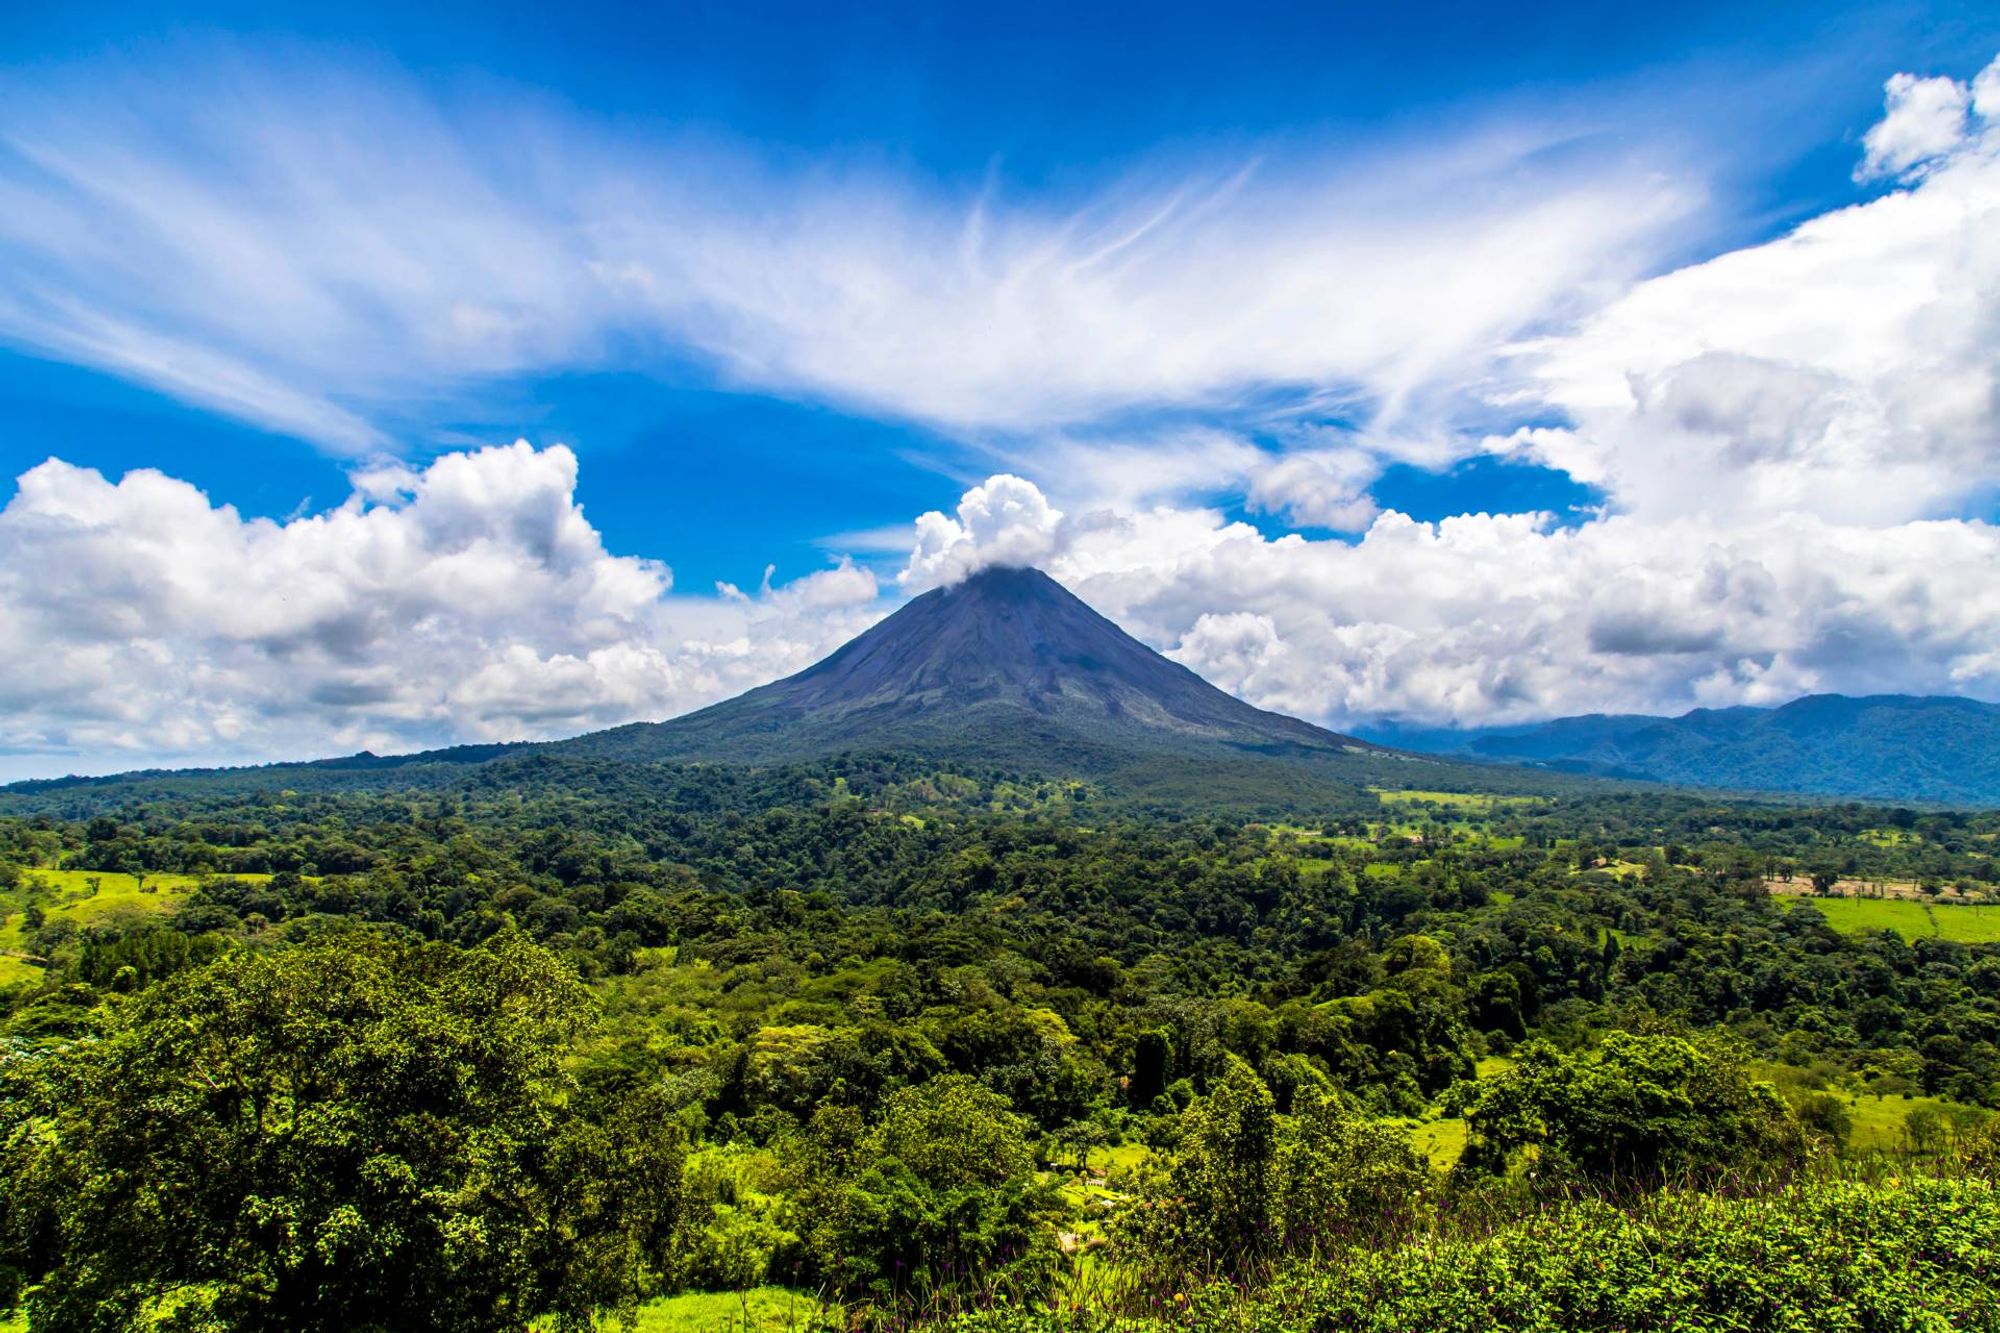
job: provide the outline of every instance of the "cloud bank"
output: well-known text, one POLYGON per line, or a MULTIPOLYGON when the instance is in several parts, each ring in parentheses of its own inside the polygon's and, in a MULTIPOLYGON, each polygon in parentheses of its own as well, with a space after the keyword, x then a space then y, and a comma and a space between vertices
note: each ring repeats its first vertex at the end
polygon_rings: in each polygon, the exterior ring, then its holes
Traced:
POLYGON ((664 565, 609 553, 575 501, 576 461, 568 449, 516 445, 445 456, 420 473, 370 474, 341 508, 281 523, 244 517, 185 483, 149 470, 116 481, 51 459, 23 476, 0 521, 0 742, 28 767, 59 770, 72 756, 101 767, 156 757, 214 760, 399 750, 450 742, 546 737, 685 710, 806 665, 879 615, 874 575, 846 563, 752 595, 676 596, 664 565))
MULTIPOLYGON (((1245 173, 1164 195, 1131 185, 1063 211, 988 200, 947 208, 893 180, 747 180, 695 203, 700 175, 659 187, 570 151, 518 164, 537 188, 509 191, 435 109, 411 108, 393 160, 281 119, 269 154, 231 150, 220 176, 141 152, 149 127, 46 124, 0 168, 0 249, 19 264, 0 309, 8 336, 172 387, 190 398, 372 458, 399 395, 596 352, 640 334, 686 342, 747 382, 825 394, 961 429, 1013 464, 914 524, 890 593, 852 562, 780 585, 688 595, 661 564, 609 552, 575 500, 576 458, 522 444, 406 464, 358 462, 346 504, 284 523, 250 519, 157 471, 110 479, 53 460, 27 473, 0 518, 0 744, 44 772, 79 754, 110 768, 165 757, 268 757, 558 734, 685 710, 805 665, 909 595, 990 564, 1040 564, 1152 644, 1254 702, 1336 725, 1368 716, 1471 723, 1784 700, 1804 692, 1936 691, 2000 698, 2000 532, 1988 522, 2000 473, 2000 61, 1971 79, 1893 78, 1858 171, 1878 192, 1772 240, 1636 281, 1626 271, 1657 226, 1691 207, 1686 189, 1593 169, 1493 184, 1488 206, 1445 220, 1391 170, 1358 202, 1296 173, 1245 173), (1441 466, 1481 452, 1531 461, 1598 488, 1604 507, 1585 515, 1466 514, 1427 524, 1384 509, 1373 488, 1390 460, 1441 466), (1179 415, 1108 428, 1094 413, 1238 401, 1291 381, 1311 390, 1240 422, 1179 415), (302 141, 326 169, 310 181, 274 174, 302 141), (309 246, 270 243, 290 225, 324 228, 309 246)), ((1440 169, 1454 189, 1527 159, 1481 142, 1440 169)))

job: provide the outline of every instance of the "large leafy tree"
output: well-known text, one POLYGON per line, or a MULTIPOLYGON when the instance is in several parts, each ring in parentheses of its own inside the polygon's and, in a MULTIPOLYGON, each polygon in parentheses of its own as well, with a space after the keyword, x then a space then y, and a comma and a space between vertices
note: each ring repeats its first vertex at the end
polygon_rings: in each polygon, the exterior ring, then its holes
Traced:
POLYGON ((872 1124, 851 1108, 829 1104, 788 1144, 810 1277, 845 1296, 866 1296, 888 1305, 977 1297, 999 1289, 1025 1297, 1043 1293, 1055 1269, 1054 1224, 1062 1205, 1053 1187, 1036 1179, 1028 1121, 1011 1110, 1005 1099, 965 1075, 947 1075, 890 1094, 872 1124))
POLYGON ((1556 1184, 1576 1180, 1612 1187, 1708 1179, 1731 1170, 1777 1168, 1797 1160, 1806 1143, 1797 1120, 1773 1086, 1754 1078, 1739 1048, 1725 1039, 1614 1031, 1594 1050, 1570 1054, 1538 1041, 1521 1047, 1515 1064, 1495 1078, 1481 1083, 1465 1108, 1472 1139, 1460 1167, 1471 1172, 1504 1170, 1532 1149, 1537 1175, 1556 1184))
POLYGON ((8 1071, 8 1231, 34 1289, 28 1307, 37 1330, 111 1330, 155 1318, 188 1330, 512 1330, 545 1316, 564 1328, 586 1328, 597 1309, 627 1303, 660 1267, 679 1204, 683 1149, 676 1121, 641 1098, 592 1107, 564 1074, 560 1056, 591 1012, 588 994, 555 956, 512 933, 471 951, 347 932, 267 953, 238 950, 154 986, 119 1009, 108 1035, 8 1071))

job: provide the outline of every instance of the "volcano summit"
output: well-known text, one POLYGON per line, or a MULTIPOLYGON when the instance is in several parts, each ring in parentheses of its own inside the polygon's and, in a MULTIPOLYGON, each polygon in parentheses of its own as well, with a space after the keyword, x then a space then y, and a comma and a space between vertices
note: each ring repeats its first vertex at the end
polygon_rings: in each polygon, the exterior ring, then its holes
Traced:
POLYGON ((1161 752, 1215 756, 1380 753, 1378 747, 1242 702, 1133 638, 1038 569, 988 568, 954 585, 924 593, 817 664, 795 675, 663 724, 637 724, 578 738, 558 748, 624 759, 704 758, 740 762, 770 762, 845 751, 921 750, 978 753, 1011 761, 1051 761, 1094 767, 1161 752))

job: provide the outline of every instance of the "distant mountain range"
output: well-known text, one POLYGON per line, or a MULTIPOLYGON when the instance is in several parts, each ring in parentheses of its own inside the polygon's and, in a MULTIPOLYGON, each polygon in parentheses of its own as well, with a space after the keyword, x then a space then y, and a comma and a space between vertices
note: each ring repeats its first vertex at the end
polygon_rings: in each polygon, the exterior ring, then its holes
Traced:
POLYGON ((1383 745, 1441 755, 1529 765, 1565 772, 1734 790, 1752 790, 1875 800, 2000 805, 2000 706, 1956 697, 1814 695, 1771 709, 1744 707, 1696 710, 1681 716, 1587 715, 1522 726, 1451 730, 1381 726, 1361 729, 1360 734, 1383 745))
POLYGON ((552 766, 699 763, 776 766, 846 755, 898 754, 965 771, 968 766, 1049 777, 1088 777, 1129 798, 1181 806, 1294 809, 1350 803, 1367 785, 1549 791, 1571 784, 1552 774, 1637 779, 1666 784, 1894 801, 2000 804, 2000 707, 1954 698, 1814 696, 1776 709, 1699 710, 1677 718, 1601 715, 1482 730, 1432 730, 1382 726, 1347 736, 1238 700, 1133 638, 1039 570, 995 567, 919 596, 806 671, 663 723, 635 723, 558 742, 459 747, 404 756, 357 755, 302 764, 20 783, 6 790, 20 795, 86 789, 142 795, 146 787, 348 788, 454 782, 477 770, 485 781, 559 781, 552 766))

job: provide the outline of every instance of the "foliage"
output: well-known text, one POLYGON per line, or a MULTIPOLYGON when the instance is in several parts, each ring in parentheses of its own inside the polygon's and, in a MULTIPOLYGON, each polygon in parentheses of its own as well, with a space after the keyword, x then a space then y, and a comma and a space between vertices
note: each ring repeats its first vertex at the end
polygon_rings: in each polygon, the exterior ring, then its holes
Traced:
MULTIPOLYGON (((800 1283, 840 1297, 857 1321, 907 1321, 998 1299, 1030 1300, 1102 1276, 1161 1295, 1219 1270, 1260 1289, 1300 1255, 1337 1269, 1403 1238, 1452 1235, 1467 1215, 1504 1229, 1575 1192, 1630 1201, 1659 1182, 1751 1186, 1816 1143, 1943 1166, 1977 1137, 1980 1107, 2000 1105, 2000 947, 1957 925, 1908 937, 1839 918, 1847 899, 1774 898, 1765 888, 1818 873, 1989 889, 2000 883, 2000 814, 1732 802, 1682 794, 1545 787, 1530 799, 1448 791, 1302 787, 1251 821, 1252 791, 1216 769, 1214 802, 1195 806, 1007 764, 876 753, 770 768, 612 762, 518 750, 445 760, 38 786, 0 802, 0 1064, 11 1128, 4 1179, 15 1276, 49 1320, 106 1291, 99 1327, 150 1303, 153 1314, 254 1328, 281 1299, 330 1324, 421 1283, 411 1318, 502 1327, 689 1287, 800 1283), (259 1088, 314 1074, 306 1108, 258 1131, 237 1082, 202 1082, 225 1065, 259 1088), (472 982, 519 956, 543 1001, 472 982), (368 1173, 377 1144, 420 1184, 399 1195, 368 1173), (169 1211, 212 1220, 162 1239, 169 1211)), ((1976 922, 1988 908, 1928 906, 1939 922, 1976 922)))
POLYGON ((1182 1115, 1172 1168, 1150 1186, 1121 1225, 1120 1251, 1164 1277, 1183 1269, 1245 1273, 1275 1254, 1310 1252, 1365 1237, 1376 1241, 1405 1230, 1423 1214, 1433 1182, 1431 1168, 1402 1132, 1357 1114, 1351 1101, 1322 1082, 1301 1088, 1289 1114, 1278 1114, 1269 1090, 1245 1062, 1232 1056, 1226 1074, 1182 1115))
POLYGON ((1249 1293, 1232 1283, 1209 1284, 1136 1309, 1101 1303, 1052 1311, 993 1309, 955 1321, 953 1333, 1134 1333, 1171 1328, 1186 1333, 1291 1333, 1310 1329, 1359 1333, 1677 1333, 1681 1330, 2000 1330, 2000 1192, 1989 1179, 1917 1179, 1887 1182, 1805 1182, 1781 1192, 1743 1197, 1680 1191, 1657 1194, 1626 1210, 1589 1198, 1567 1201, 1497 1229, 1428 1232, 1406 1244, 1360 1249, 1293 1267, 1249 1293))
POLYGON ((1028 1297, 1046 1291, 1055 1271, 1053 1222, 1062 1210, 1056 1192, 1034 1177, 1027 1122, 1009 1110, 1006 1100, 965 1075, 948 1075, 892 1093, 869 1125, 847 1107, 827 1106, 787 1145, 796 1173, 795 1193, 803 1241, 806 1279, 847 1298, 864 1297, 889 1308, 934 1300, 956 1281, 974 1274, 981 1289, 1028 1297))
POLYGON ((1730 1170, 1782 1168, 1799 1160, 1806 1145, 1796 1118, 1772 1085, 1752 1079, 1739 1053, 1725 1041, 1613 1031, 1596 1050, 1571 1054, 1537 1041, 1518 1049, 1513 1065, 1471 1091, 1465 1113, 1472 1137, 1459 1168, 1469 1171, 1503 1172, 1524 1148, 1534 1150, 1533 1171, 1550 1185, 1582 1180, 1598 1186, 1655 1185, 1684 1180, 1711 1180, 1730 1170))
POLYGON ((632 1299, 676 1216, 682 1150, 676 1125, 643 1099, 586 1118, 559 1064, 565 1044, 589 1018, 589 999, 572 975, 545 951, 510 933, 470 952, 340 931, 280 953, 231 952, 200 968, 172 976, 113 1013, 104 1039, 8 1067, 7 1230, 20 1263, 39 1283, 28 1300, 36 1329, 122 1329, 164 1309, 179 1328, 346 1330, 361 1328, 510 1329, 541 1313, 582 1329, 595 1309, 632 1299))

